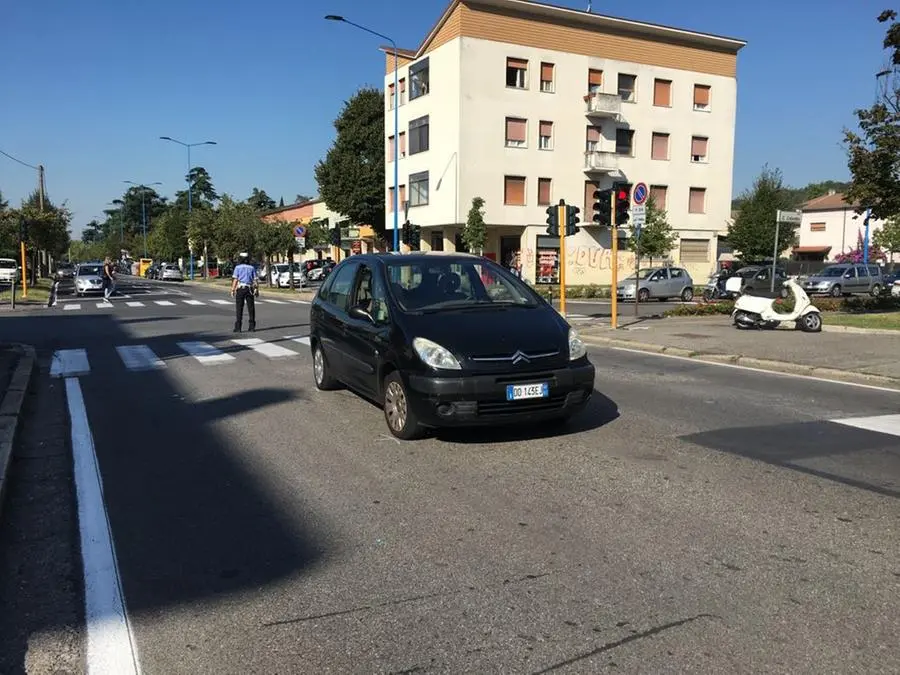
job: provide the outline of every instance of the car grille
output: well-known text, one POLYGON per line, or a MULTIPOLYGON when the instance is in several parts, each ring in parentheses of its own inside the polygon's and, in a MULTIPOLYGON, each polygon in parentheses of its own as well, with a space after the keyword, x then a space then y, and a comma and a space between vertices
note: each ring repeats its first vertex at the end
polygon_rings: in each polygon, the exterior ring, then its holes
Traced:
POLYGON ((553 347, 547 347, 528 351, 520 350, 512 353, 500 354, 487 354, 472 356, 469 360, 479 363, 488 363, 497 364, 510 363, 516 365, 520 363, 528 363, 554 357, 560 354, 559 350, 553 347))

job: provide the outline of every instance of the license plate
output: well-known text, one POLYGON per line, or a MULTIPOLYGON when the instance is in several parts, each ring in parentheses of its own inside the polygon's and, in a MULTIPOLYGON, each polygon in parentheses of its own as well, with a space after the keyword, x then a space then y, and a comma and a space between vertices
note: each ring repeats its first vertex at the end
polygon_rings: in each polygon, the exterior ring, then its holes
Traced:
POLYGON ((534 383, 532 384, 510 385, 507 386, 506 396, 508 401, 541 398, 547 398, 549 395, 549 383, 534 383))

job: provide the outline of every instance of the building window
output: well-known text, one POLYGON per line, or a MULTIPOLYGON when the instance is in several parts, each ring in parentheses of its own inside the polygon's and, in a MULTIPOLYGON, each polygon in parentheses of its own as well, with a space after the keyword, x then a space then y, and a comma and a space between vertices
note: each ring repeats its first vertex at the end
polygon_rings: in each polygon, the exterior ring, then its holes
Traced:
POLYGON ((425 116, 409 121, 409 154, 412 155, 429 150, 429 115, 425 116))
POLYGON ((554 64, 543 62, 541 65, 541 74, 540 91, 547 93, 554 93, 554 64))
POLYGON ((594 214, 593 208, 594 202, 594 192, 599 189, 599 183, 592 181, 585 181, 584 186, 584 201, 582 222, 587 223, 592 223, 594 214))
POLYGON ((406 156, 407 147, 406 144, 406 132, 400 132, 399 137, 400 141, 399 152, 399 157, 402 158, 406 156))
POLYGON ((664 133, 654 132, 652 136, 651 159, 656 160, 669 160, 669 133, 664 133))
POLYGON ((826 222, 814 222, 810 224, 810 232, 824 232, 826 229, 826 222))
POLYGON ((505 146, 512 147, 522 148, 527 146, 527 120, 519 118, 515 118, 507 117, 505 124, 506 128, 505 135, 505 146))
POLYGON ((429 93, 429 87, 430 83, 429 76, 429 60, 427 56, 425 59, 414 64, 409 67, 410 91, 410 100, 413 100, 429 93))
POLYGON ((667 196, 667 186, 661 185, 650 185, 650 197, 654 204, 655 208, 662 211, 666 210, 667 196))
POLYGON ((618 128, 616 131, 616 153, 620 155, 633 156, 633 144, 634 130, 618 128))
POLYGON ((393 110, 395 103, 395 88, 393 83, 388 85, 388 109, 393 110))
POLYGON ((588 92, 591 94, 600 93, 602 89, 603 70, 589 69, 588 76, 588 92))
POLYGON ((509 205, 525 205, 526 201, 526 178, 515 176, 504 176, 504 204, 509 205))
POLYGON ((680 254, 679 259, 682 264, 693 263, 705 263, 709 262, 709 246, 710 240, 704 239, 680 239, 680 254))
POLYGON ((653 105, 661 107, 671 107, 671 90, 672 80, 654 79, 654 96, 653 105))
POLYGON ((432 231, 430 234, 430 242, 432 251, 444 251, 444 238, 443 231, 432 231))
POLYGON ((692 138, 691 151, 691 162, 704 163, 707 161, 708 145, 708 138, 704 137, 694 136, 692 138))
POLYGON ((392 162, 394 157, 395 143, 395 136, 388 136, 388 146, 387 161, 392 162))
MULTIPOLYGON (((394 190, 392 186, 388 190, 388 205, 387 212, 393 212, 394 190)), ((406 185, 399 185, 400 190, 399 207, 402 212, 403 208, 404 210, 405 192, 406 185)))
POLYGON ((586 131, 586 152, 595 152, 600 151, 601 131, 601 127, 597 126, 587 126, 586 131))
POLYGON ((618 76, 618 93, 623 101, 632 102, 636 101, 636 76, 632 74, 619 73, 618 76))
POLYGON ((710 99, 711 87, 707 85, 702 85, 694 84, 694 97, 693 104, 694 110, 703 111, 709 110, 710 106, 710 99))
POLYGON ((404 78, 399 79, 400 95, 399 104, 403 106, 406 102, 406 79, 404 78))
POLYGON ((539 148, 543 150, 550 150, 553 146, 553 123, 550 121, 540 121, 539 126, 539 148))
POLYGON ((538 205, 549 205, 551 202, 551 188, 552 182, 550 178, 538 178, 538 205))
POLYGON ((527 68, 528 64, 527 60, 512 58, 507 58, 506 73, 506 83, 507 87, 523 89, 527 88, 527 68))
POLYGON ((426 171, 409 175, 410 197, 409 202, 409 207, 422 206, 427 205, 429 201, 429 173, 426 171))
POLYGON ((705 206, 706 188, 690 188, 689 197, 689 213, 694 214, 701 214, 705 213, 705 206))

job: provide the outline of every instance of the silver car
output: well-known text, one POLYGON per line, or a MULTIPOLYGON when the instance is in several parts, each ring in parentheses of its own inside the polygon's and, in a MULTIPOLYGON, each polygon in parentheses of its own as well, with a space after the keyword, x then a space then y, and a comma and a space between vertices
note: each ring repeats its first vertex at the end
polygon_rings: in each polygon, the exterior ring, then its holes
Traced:
POLYGON ((159 273, 159 278, 164 281, 184 281, 183 273, 177 265, 173 264, 166 264, 161 266, 159 273))
POLYGON ((653 298, 663 301, 676 296, 686 303, 693 300, 694 293, 693 289, 694 283, 686 269, 678 267, 641 268, 636 276, 632 274, 617 285, 616 293, 618 299, 627 300, 634 300, 636 295, 641 303, 653 298))
POLYGON ((99 293, 103 291, 102 278, 102 265, 89 264, 91 265, 78 265, 75 271, 74 280, 75 292, 77 296, 83 296, 90 293, 99 293))
POLYGON ((881 269, 878 265, 870 265, 846 263, 831 265, 803 280, 802 287, 808 295, 825 294, 835 297, 857 293, 865 293, 876 297, 880 295, 884 284, 881 269))

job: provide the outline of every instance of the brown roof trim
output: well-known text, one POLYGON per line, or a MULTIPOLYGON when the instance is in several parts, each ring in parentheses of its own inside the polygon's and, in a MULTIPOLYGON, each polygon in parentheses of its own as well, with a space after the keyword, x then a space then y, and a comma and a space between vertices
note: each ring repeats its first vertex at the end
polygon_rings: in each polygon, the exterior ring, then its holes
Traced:
MULTIPOLYGON (((411 58, 415 58, 416 54, 416 50, 404 49, 398 48, 397 53, 399 57, 411 58)), ((392 56, 394 51, 394 47, 390 45, 380 45, 378 49, 382 51, 386 54, 392 56)))
POLYGON ((260 214, 264 216, 268 215, 272 215, 300 208, 304 206, 316 204, 323 201, 319 198, 314 199, 303 202, 299 202, 270 210, 265 211, 260 214))
POLYGON ((800 210, 805 212, 820 211, 853 210, 859 208, 859 204, 846 201, 844 193, 836 193, 823 195, 812 199, 802 204, 800 210))
POLYGON ((833 246, 792 246, 792 252, 797 253, 829 253, 833 246))
MULTIPOLYGON (((709 47, 738 51, 748 43, 744 40, 736 38, 678 28, 661 24, 656 24, 589 12, 530 0, 451 0, 428 34, 416 50, 398 50, 398 56, 410 59, 416 59, 423 55, 432 41, 458 5, 463 4, 498 9, 514 10, 523 14, 550 17, 556 16, 567 19, 629 31, 691 43, 699 43, 709 47)), ((393 55, 393 47, 384 47, 380 49, 387 54, 393 55)))

